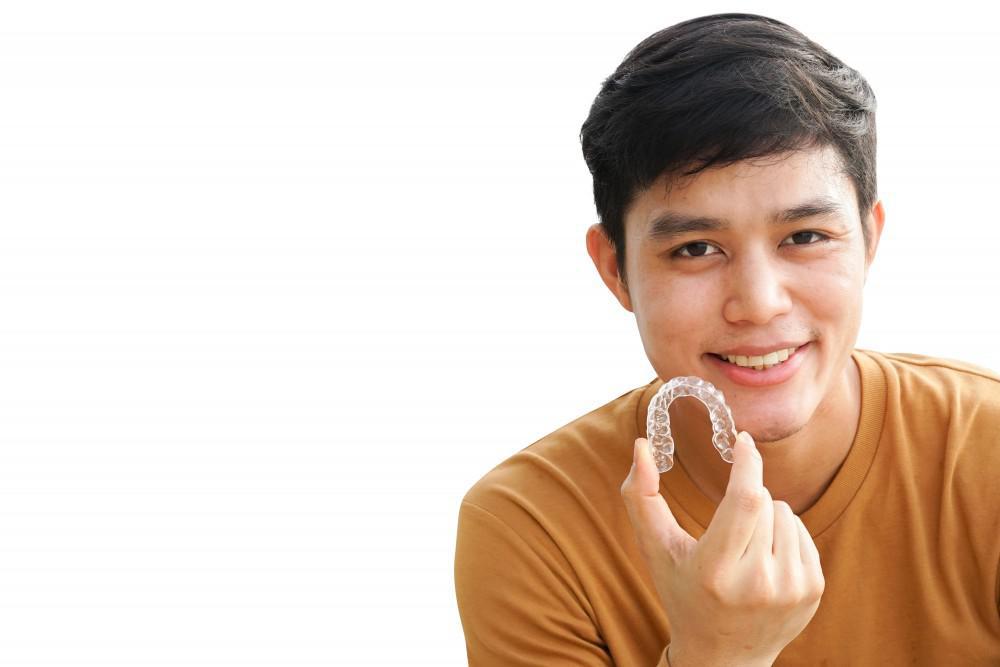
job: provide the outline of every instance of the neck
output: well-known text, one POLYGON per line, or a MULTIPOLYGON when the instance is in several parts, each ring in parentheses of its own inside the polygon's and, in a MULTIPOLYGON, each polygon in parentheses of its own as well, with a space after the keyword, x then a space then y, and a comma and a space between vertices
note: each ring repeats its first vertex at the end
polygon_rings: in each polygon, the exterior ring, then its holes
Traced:
MULTIPOLYGON (((841 390, 827 397, 819 406, 807 425, 794 434, 784 439, 757 443, 764 465, 764 484, 774 500, 783 500, 789 504, 793 512, 800 515, 811 507, 823 494, 847 457, 856 435, 860 413, 860 371, 851 358, 845 368, 845 382, 840 384, 841 390)), ((676 457, 696 486, 716 505, 722 500, 728 483, 731 465, 720 458, 711 444, 701 447, 677 448, 676 457)), ((680 443, 711 443, 711 429, 704 409, 693 411, 689 409, 671 417, 672 428, 677 434, 676 441, 680 443)))

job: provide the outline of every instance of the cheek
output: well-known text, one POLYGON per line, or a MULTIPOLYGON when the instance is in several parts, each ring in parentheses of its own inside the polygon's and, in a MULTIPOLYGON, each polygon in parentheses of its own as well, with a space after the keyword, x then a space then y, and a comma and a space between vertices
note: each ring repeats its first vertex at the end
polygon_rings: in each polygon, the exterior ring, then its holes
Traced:
POLYGON ((705 294, 707 290, 716 290, 720 278, 712 271, 697 272, 681 270, 678 266, 667 264, 664 258, 653 255, 644 255, 639 260, 639 268, 644 278, 640 288, 642 300, 650 312, 649 317, 664 318, 684 317, 685 313, 704 307, 699 296, 705 294))
POLYGON ((809 310, 827 320, 838 322, 852 321, 858 317, 861 305, 861 298, 864 281, 864 265, 846 257, 843 261, 832 260, 813 266, 795 282, 799 302, 808 304, 809 310))
POLYGON ((699 348, 704 341, 705 334, 713 315, 719 315, 715 297, 707 297, 713 286, 703 281, 674 276, 665 281, 647 284, 641 296, 643 307, 637 311, 637 318, 646 338, 663 349, 663 353, 676 352, 687 352, 691 348, 699 348))

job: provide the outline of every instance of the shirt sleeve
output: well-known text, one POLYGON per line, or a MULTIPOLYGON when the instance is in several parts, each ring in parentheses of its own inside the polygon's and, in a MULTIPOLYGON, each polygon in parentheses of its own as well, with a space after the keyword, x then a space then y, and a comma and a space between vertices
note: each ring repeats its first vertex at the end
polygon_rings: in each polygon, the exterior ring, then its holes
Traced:
POLYGON ((455 583, 458 606, 465 636, 469 667, 563 666, 586 667, 607 667, 615 664, 580 598, 580 590, 573 573, 544 550, 535 549, 498 517, 481 507, 463 500, 459 515, 455 560, 455 583))

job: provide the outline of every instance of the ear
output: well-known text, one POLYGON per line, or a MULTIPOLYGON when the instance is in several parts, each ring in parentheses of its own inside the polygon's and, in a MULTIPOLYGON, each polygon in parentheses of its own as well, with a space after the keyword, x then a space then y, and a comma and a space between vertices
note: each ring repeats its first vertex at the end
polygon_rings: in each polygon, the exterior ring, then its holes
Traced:
POLYGON ((626 310, 633 312, 631 300, 627 286, 621 279, 614 246, 598 222, 587 229, 586 240, 587 250, 604 283, 626 310))
POLYGON ((867 280, 868 270, 875 257, 885 222, 885 216, 884 205, 879 198, 873 205, 868 217, 867 223, 869 227, 870 237, 869 241, 870 247, 867 253, 865 267, 865 278, 867 280))

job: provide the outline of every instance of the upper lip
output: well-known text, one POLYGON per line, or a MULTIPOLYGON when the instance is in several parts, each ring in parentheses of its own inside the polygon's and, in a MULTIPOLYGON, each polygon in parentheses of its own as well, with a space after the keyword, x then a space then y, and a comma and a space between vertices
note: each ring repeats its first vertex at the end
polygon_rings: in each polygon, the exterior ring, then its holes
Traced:
POLYGON ((777 342, 764 345, 746 345, 714 353, 720 356, 762 356, 768 353, 784 349, 797 348, 807 343, 799 342, 777 342))

